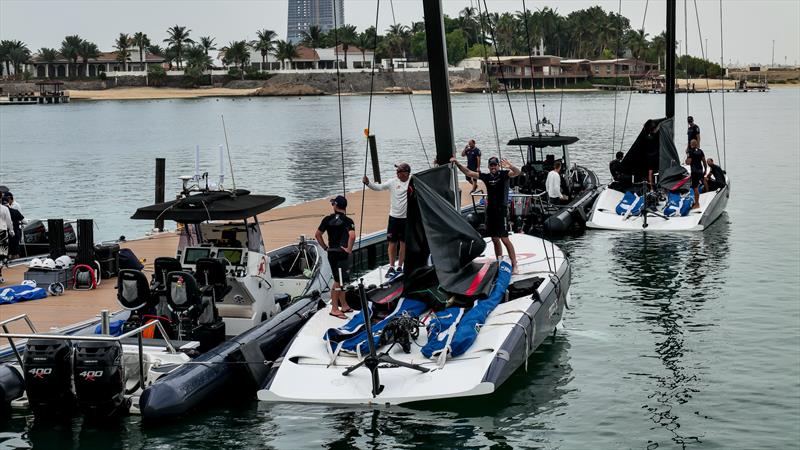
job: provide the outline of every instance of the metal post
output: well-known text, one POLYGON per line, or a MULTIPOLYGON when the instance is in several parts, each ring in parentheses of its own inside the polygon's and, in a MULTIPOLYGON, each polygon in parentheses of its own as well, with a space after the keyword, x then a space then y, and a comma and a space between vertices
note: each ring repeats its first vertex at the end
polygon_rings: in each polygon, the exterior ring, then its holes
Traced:
MULTIPOLYGON (((8 340, 9 343, 21 368, 25 369, 24 368, 23 360, 16 345, 11 337, 9 337, 8 340)), ((4 324, 2 327, 4 332, 7 334, 9 333, 7 325, 4 324)))
POLYGON ((673 118, 675 114, 675 72, 676 32, 675 28, 676 20, 676 0, 667 0, 667 5, 666 42, 666 95, 665 116, 668 118, 673 118))
POLYGON ((110 335, 110 321, 109 310, 103 309, 101 312, 101 334, 106 335, 110 335))
POLYGON ((145 390, 145 374, 143 360, 143 348, 142 333, 141 331, 137 334, 138 342, 138 355, 139 359, 138 361, 139 365, 140 383, 140 389, 145 390))
MULTIPOLYGON (((165 199, 165 158, 156 158, 155 192, 155 203, 163 203, 165 199)), ((160 231, 164 230, 164 219, 159 219, 155 221, 154 227, 160 231)))
POLYGON ((447 56, 441 0, 424 0, 423 4, 429 69, 436 149, 436 161, 439 165, 448 163, 454 151, 454 143, 449 86, 447 56))
POLYGON ((368 135, 368 140, 371 158, 372 164, 373 174, 373 178, 376 183, 381 183, 379 163, 376 140, 375 135, 368 135))

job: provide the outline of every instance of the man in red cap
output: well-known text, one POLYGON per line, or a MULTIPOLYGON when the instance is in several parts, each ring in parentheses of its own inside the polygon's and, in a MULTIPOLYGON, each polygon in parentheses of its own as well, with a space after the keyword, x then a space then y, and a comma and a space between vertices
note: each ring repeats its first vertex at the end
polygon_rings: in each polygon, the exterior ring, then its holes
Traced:
POLYGON ((353 220, 346 216, 347 200, 344 196, 339 195, 330 201, 333 208, 333 213, 323 218, 315 234, 316 239, 327 253, 328 261, 333 272, 334 281, 331 296, 331 308, 330 315, 343 319, 347 318, 345 313, 353 310, 345 302, 345 293, 342 288, 343 284, 349 282, 350 255, 355 241, 355 228, 353 220), (328 238, 327 245, 323 236, 326 231, 328 238))

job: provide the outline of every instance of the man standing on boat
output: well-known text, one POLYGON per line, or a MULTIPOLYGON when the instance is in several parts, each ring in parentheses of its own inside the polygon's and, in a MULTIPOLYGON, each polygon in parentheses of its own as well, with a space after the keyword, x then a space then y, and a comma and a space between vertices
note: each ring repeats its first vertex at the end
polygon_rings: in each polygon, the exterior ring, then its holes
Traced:
MULTIPOLYGON (((474 139, 470 139, 461 154, 462 156, 466 156, 467 160, 467 168, 474 172, 480 173, 480 167, 481 153, 480 149, 476 147, 476 143, 474 139)), ((472 184, 471 192, 475 192, 477 189, 477 178, 466 176, 468 182, 472 184)))
POLYGON ((340 195, 330 201, 334 212, 323 219, 314 235, 316 239, 327 253, 327 257, 333 274, 334 281, 331 296, 331 308, 330 315, 343 319, 347 318, 345 313, 353 310, 345 302, 345 293, 342 288, 343 284, 349 282, 349 257, 352 251, 355 240, 355 228, 353 220, 346 216, 347 199, 340 195), (328 238, 327 245, 323 237, 323 232, 327 232, 328 238))
POLYGON ((690 165, 691 180, 691 184, 694 194, 694 202, 691 209, 700 209, 699 195, 699 186, 704 178, 704 175, 707 170, 707 163, 703 151, 698 146, 698 141, 693 139, 690 143, 690 148, 687 152, 686 164, 690 165))
POLYGON ((561 177, 560 173, 561 165, 561 161, 555 161, 553 168, 548 174, 546 181, 546 190, 551 204, 559 205, 569 199, 561 192, 561 177))
POLYGON ((694 123, 694 120, 692 116, 688 116, 687 120, 688 124, 687 135, 688 136, 686 152, 688 154, 691 148, 691 141, 696 139, 699 146, 700 141, 700 127, 694 123))
POLYGON ((390 279, 396 274, 402 273, 405 254, 405 235, 407 211, 407 193, 411 169, 409 164, 399 162, 396 166, 396 177, 384 183, 371 183, 367 176, 363 177, 362 182, 373 191, 390 190, 390 208, 387 228, 388 254, 390 266, 385 277, 390 279), (398 253, 398 243, 399 245, 399 256, 398 253))
POLYGON ((507 217, 508 179, 520 175, 521 170, 505 159, 500 160, 496 157, 491 157, 488 161, 489 173, 479 173, 469 169, 457 161, 453 156, 450 161, 454 163, 466 176, 480 179, 486 187, 486 212, 487 234, 492 239, 497 259, 502 256, 501 242, 505 247, 515 272, 517 265, 515 249, 508 236, 507 217))

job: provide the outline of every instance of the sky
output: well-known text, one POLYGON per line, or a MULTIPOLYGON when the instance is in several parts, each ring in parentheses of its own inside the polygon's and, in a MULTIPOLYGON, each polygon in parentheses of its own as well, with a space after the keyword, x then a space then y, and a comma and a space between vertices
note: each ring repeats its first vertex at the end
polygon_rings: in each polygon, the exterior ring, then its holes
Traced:
MULTIPOLYGON (((287 0, 0 0, 0 39, 21 39, 33 52, 42 47, 58 48, 65 35, 76 34, 97 44, 104 51, 113 51, 113 43, 120 32, 133 33, 143 30, 156 44, 166 37, 166 29, 176 24, 190 28, 192 37, 208 35, 215 37, 218 47, 234 40, 254 39, 256 30, 265 28, 275 30, 281 39, 286 37, 287 0)), ((774 40, 774 63, 796 65, 800 62, 800 0, 723 0, 723 26, 725 64, 743 65, 753 63, 772 64, 774 40)), ((689 54, 701 56, 700 33, 704 44, 708 40, 707 57, 715 62, 720 60, 720 4, 718 0, 685 0, 688 7, 688 27, 684 27, 684 1, 678 0, 677 39, 682 41, 681 54, 688 34, 689 54), (694 7, 696 1, 701 26, 699 33, 694 7)), ((621 0, 621 11, 636 29, 644 22, 645 32, 654 37, 664 29, 665 0, 621 0)), ((620 0, 525 0, 529 10, 549 6, 564 15, 572 11, 598 5, 609 11, 618 11, 620 0)), ((374 25, 377 0, 344 0, 345 21, 361 30, 374 25)), ((392 0, 397 21, 405 24, 422 20, 422 0, 392 0)), ((522 0, 485 0, 491 12, 514 12, 522 10, 522 0)), ((384 31, 393 22, 389 0, 380 0, 379 29, 384 31)), ((453 16, 476 0, 442 0, 445 14, 453 16)))

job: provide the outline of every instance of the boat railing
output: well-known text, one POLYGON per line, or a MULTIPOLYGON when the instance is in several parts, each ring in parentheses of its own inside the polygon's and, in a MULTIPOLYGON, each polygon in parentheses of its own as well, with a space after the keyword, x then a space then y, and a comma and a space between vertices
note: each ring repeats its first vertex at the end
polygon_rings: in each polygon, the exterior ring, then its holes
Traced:
POLYGON ((0 333, 0 338, 7 338, 20 365, 24 369, 24 364, 20 353, 13 339, 45 339, 69 341, 86 341, 119 342, 121 346, 121 340, 135 336, 138 338, 138 358, 140 377, 140 387, 144 390, 145 373, 144 368, 143 345, 143 331, 156 327, 165 343, 167 350, 170 354, 176 354, 177 352, 160 321, 155 321, 149 322, 118 336, 96 335, 63 335, 38 333, 26 313, 1 322, 0 323, 3 329, 3 333, 0 333), (7 327, 8 323, 20 320, 25 320, 33 332, 31 333, 9 333, 7 327))

